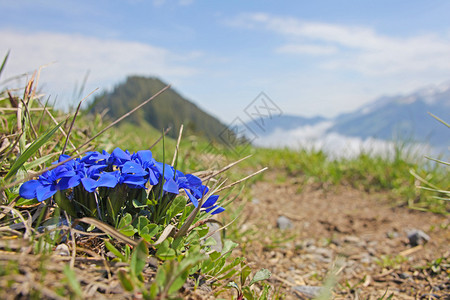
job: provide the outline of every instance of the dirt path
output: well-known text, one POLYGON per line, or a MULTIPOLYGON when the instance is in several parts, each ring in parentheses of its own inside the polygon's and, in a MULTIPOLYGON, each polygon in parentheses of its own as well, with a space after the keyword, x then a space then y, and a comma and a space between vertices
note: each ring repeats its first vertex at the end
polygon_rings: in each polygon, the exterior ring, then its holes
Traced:
POLYGON ((449 219, 445 216, 411 210, 404 207, 392 207, 384 194, 368 194, 362 191, 342 187, 325 189, 311 186, 298 191, 299 186, 293 179, 282 183, 266 180, 257 183, 251 188, 252 198, 244 210, 244 214, 240 219, 240 228, 245 242, 242 250, 255 268, 265 267, 272 272, 271 284, 280 287, 280 293, 284 293, 287 299, 307 299, 315 290, 309 286, 321 286, 339 256, 342 258, 338 272, 338 282, 334 290, 334 299, 379 299, 387 290, 387 295, 394 294, 393 299, 450 299, 450 270, 448 266, 450 251, 449 219), (414 247, 409 242, 406 231, 415 229, 421 230, 431 238, 428 243, 414 247), (277 228, 277 220, 281 215, 288 218, 292 227, 284 230, 277 228), (440 265, 436 264, 435 273, 429 268, 422 269, 418 268, 444 256, 440 265))

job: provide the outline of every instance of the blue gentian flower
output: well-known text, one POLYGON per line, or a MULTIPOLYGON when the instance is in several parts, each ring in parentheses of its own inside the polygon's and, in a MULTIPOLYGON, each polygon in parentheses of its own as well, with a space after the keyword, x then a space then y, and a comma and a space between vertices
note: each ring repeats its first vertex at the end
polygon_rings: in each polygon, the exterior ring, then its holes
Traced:
MULTIPOLYGON (((222 212, 226 210, 224 208, 217 205, 215 205, 219 197, 218 195, 212 195, 208 197, 208 199, 202 204, 201 208, 205 209, 206 212, 211 212, 212 215, 214 215, 222 212)), ((199 202, 197 201, 201 199, 201 197, 197 198, 188 191, 185 189, 186 194, 188 195, 189 199, 193 204, 196 208, 198 206, 199 202)), ((205 186, 204 186, 204 187, 208 188, 205 186)))
MULTIPOLYGON (((209 193, 209 188, 203 184, 200 178, 191 174, 185 174, 169 165, 159 162, 154 159, 150 150, 142 150, 132 154, 128 150, 124 151, 117 147, 111 154, 103 150, 101 153, 97 151, 87 152, 84 157, 73 159, 54 169, 44 173, 36 179, 24 183, 20 188, 19 192, 20 196, 26 199, 36 198, 39 202, 51 197, 59 190, 66 190, 74 188, 80 185, 89 193, 97 192, 97 188, 114 188, 119 185, 125 185, 134 189, 146 189, 147 182, 153 187, 164 181, 162 188, 164 192, 174 195, 178 194, 180 189, 184 190, 195 207, 197 207, 200 199, 209 193)), ((211 194, 202 205, 202 209, 213 214, 221 213, 225 209, 216 205, 219 196, 211 194)), ((61 155, 55 163, 59 163, 71 157, 67 155, 61 155)))
POLYGON ((35 198, 40 202, 45 200, 49 198, 55 194, 58 190, 70 188, 66 181, 60 181, 61 178, 69 178, 77 174, 72 170, 68 170, 67 166, 62 165, 52 170, 47 171, 39 176, 38 180, 31 180, 22 184, 19 190, 20 197, 27 199, 31 199, 35 198))

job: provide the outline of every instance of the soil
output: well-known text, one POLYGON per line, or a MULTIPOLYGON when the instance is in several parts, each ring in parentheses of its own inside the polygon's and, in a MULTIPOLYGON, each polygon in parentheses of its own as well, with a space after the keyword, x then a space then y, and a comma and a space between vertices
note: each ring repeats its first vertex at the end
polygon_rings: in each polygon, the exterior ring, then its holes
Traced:
POLYGON ((301 189, 295 179, 288 179, 281 183, 276 183, 276 174, 251 186, 251 198, 245 209, 239 225, 244 241, 241 251, 252 264, 253 269, 266 268, 272 272, 270 284, 276 287, 278 295, 284 295, 285 299, 307 299, 317 296, 317 287, 323 286, 327 278, 335 279, 333 294, 333 299, 387 299, 391 294, 393 299, 450 299, 450 270, 449 266, 450 244, 449 217, 395 206, 387 193, 369 193, 349 187, 325 187, 311 184, 301 189), (420 241, 419 245, 411 245, 407 233, 412 229, 424 231, 430 238, 428 242, 420 241), (277 219, 281 216, 287 217, 289 223, 286 229, 277 228, 277 219), (432 269, 430 264, 441 257, 441 262, 432 269))

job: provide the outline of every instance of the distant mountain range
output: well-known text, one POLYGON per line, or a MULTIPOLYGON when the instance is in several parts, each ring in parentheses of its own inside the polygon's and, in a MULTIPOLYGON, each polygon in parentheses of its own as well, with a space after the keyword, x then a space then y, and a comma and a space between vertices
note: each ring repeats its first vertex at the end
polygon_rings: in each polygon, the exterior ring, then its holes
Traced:
MULTIPOLYGON (((193 134, 207 137, 208 139, 217 140, 220 134, 229 129, 217 119, 204 111, 196 105, 183 97, 173 89, 171 88, 166 91, 134 113, 135 114, 127 120, 138 125, 144 122, 159 130, 166 129, 171 125, 172 129, 167 135, 174 137, 178 134, 179 127, 184 123, 184 131, 188 134, 193 134)), ((115 119, 121 116, 137 106, 168 85, 157 78, 151 77, 130 76, 122 83, 118 85, 110 92, 106 92, 94 99, 88 109, 92 113, 97 113, 106 112, 106 116, 115 119)))
MULTIPOLYGON (((308 134, 313 138, 318 138, 325 135, 335 135, 358 138, 362 140, 371 139, 399 142, 410 142, 425 143, 437 148, 446 149, 450 144, 450 129, 428 114, 429 112, 448 122, 450 121, 450 84, 422 89, 407 95, 382 97, 358 109, 353 112, 342 114, 334 118, 315 117, 311 118, 289 115, 274 116, 266 119, 262 123, 266 125, 262 128, 253 121, 249 121, 246 125, 259 135, 258 144, 264 144, 264 138, 278 136, 288 132, 301 139, 308 134), (313 130, 317 134, 312 134, 313 130)), ((288 138, 292 139, 292 135, 288 138)))

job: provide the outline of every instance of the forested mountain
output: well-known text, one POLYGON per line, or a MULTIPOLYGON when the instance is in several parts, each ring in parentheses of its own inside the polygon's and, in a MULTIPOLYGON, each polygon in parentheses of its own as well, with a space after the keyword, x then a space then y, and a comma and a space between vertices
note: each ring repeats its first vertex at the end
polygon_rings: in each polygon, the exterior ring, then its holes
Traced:
MULTIPOLYGON (((220 134, 227 130, 226 126, 217 119, 204 111, 196 105, 183 97, 174 90, 170 88, 137 111, 127 120, 136 124, 147 123, 159 130, 172 126, 169 136, 175 137, 181 124, 184 124, 185 131, 189 134, 194 134, 204 136, 212 140, 219 140, 220 134)), ((167 85, 157 78, 152 78, 136 76, 129 76, 125 82, 118 85, 110 92, 106 92, 95 98, 88 110, 93 113, 99 113, 107 110, 106 116, 112 119, 118 118, 132 109, 159 91, 167 85)))

